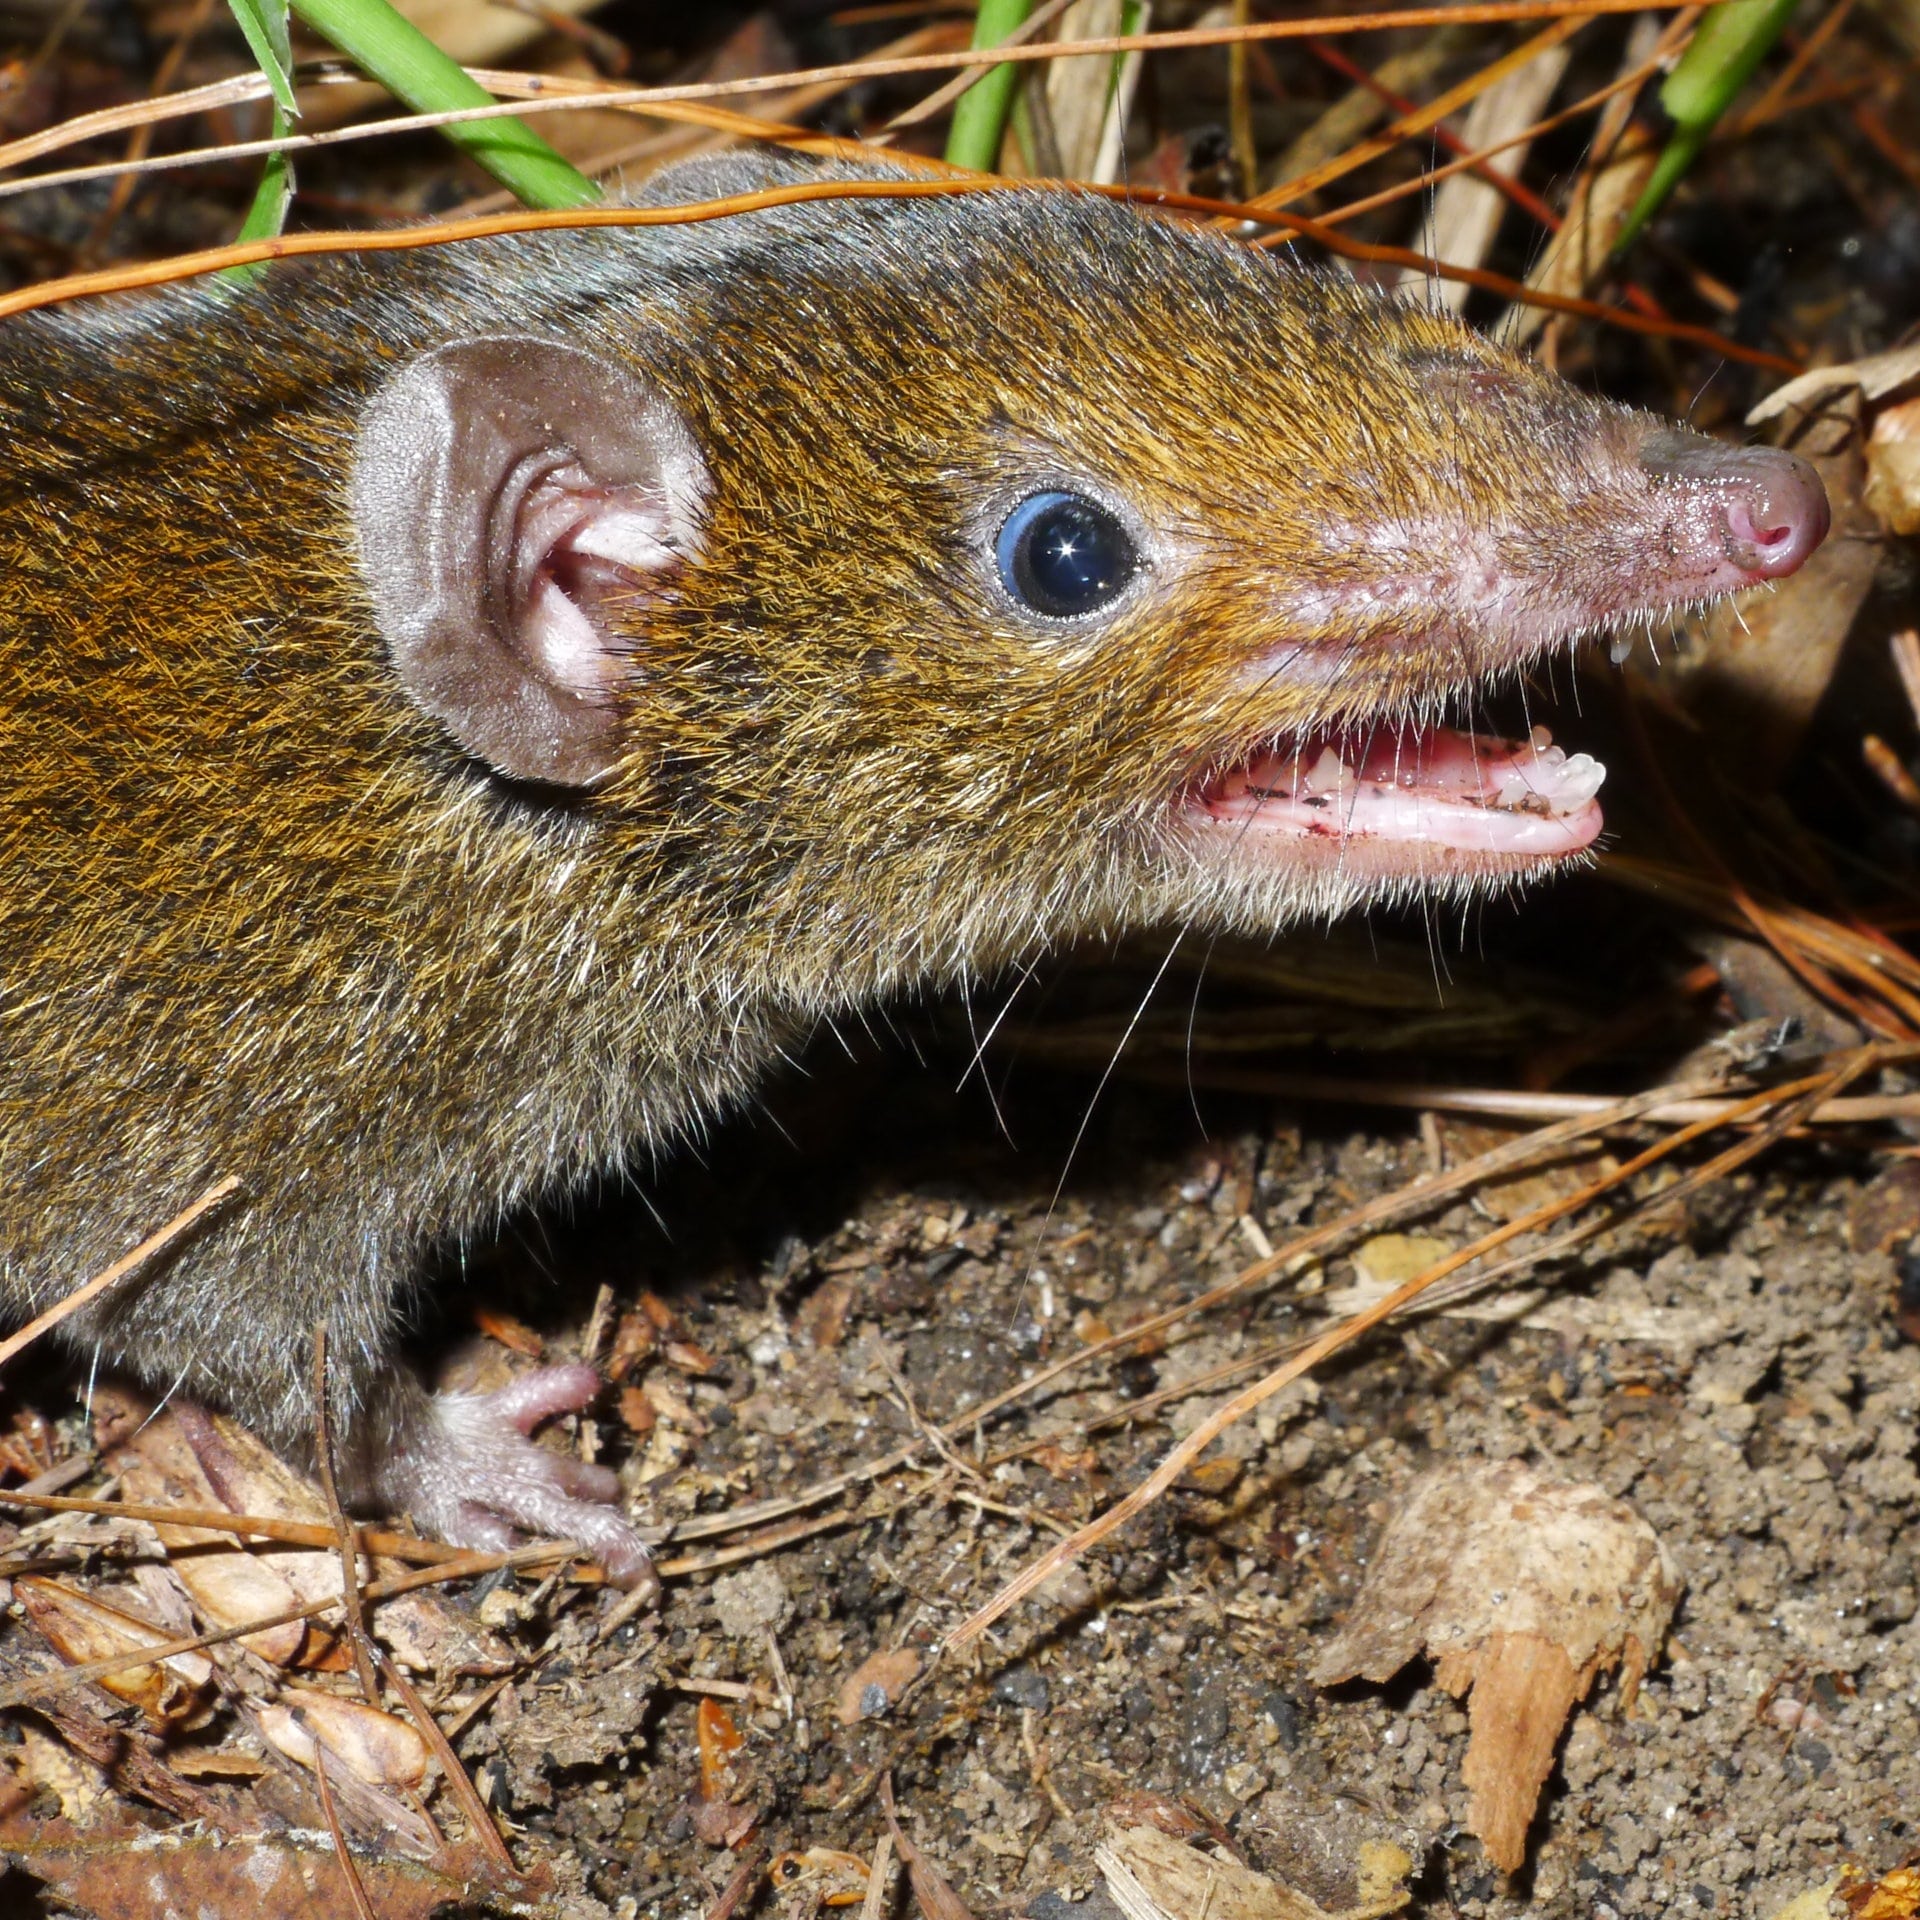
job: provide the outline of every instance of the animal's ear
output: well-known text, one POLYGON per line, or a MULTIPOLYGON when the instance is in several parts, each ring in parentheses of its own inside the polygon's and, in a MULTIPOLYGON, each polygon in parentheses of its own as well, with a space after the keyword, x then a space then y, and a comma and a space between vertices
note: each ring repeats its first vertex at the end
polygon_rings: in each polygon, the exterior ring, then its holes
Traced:
POLYGON ((504 776, 571 787, 591 787, 617 766, 621 744, 616 692, 629 665, 609 613, 662 590, 697 547, 709 481, 705 463, 679 412, 644 379, 589 351, 537 338, 488 336, 453 343, 414 359, 378 391, 362 416, 350 493, 361 567, 397 673, 409 696, 472 754, 504 776))

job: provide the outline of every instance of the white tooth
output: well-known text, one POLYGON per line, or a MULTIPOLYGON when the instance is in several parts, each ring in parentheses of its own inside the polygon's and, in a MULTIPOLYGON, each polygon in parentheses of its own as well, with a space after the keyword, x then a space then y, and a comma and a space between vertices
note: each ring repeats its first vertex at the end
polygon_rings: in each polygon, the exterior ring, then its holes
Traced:
POLYGON ((1354 776, 1331 745, 1325 747, 1305 776, 1304 789, 1311 794, 1338 793, 1352 785, 1354 776))
POLYGON ((1553 798, 1559 810, 1569 811, 1582 806, 1597 794, 1606 777, 1606 768, 1591 755, 1583 752, 1569 758, 1554 787, 1553 798))
POLYGON ((1503 777, 1496 795, 1496 805, 1503 808, 1510 808, 1523 804, 1535 791, 1534 787, 1518 769, 1511 767, 1503 777))
POLYGON ((1612 665, 1620 666, 1630 657, 1635 643, 1633 635, 1628 632, 1615 636, 1609 647, 1609 654, 1612 665))
POLYGON ((1556 772, 1567 764, 1568 757, 1564 749, 1550 746, 1543 752, 1537 753, 1534 764, 1551 772, 1556 772))

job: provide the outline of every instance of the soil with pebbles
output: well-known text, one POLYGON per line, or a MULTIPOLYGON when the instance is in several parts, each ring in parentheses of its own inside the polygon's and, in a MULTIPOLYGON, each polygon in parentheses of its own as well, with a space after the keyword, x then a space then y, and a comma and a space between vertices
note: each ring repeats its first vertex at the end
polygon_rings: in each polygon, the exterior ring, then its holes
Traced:
MULTIPOLYGON (((560 1295, 492 1289, 547 1324, 601 1280, 623 1304, 650 1289, 713 1369, 673 1368, 660 1349, 629 1381, 650 1395, 626 1471, 643 1514, 682 1521, 806 1489, 921 1438, 911 1465, 854 1494, 858 1517, 759 1559, 670 1581, 664 1605, 595 1645, 596 1600, 581 1598, 558 1621, 559 1654, 467 1735, 462 1750, 579 1913, 699 1915, 734 1871, 742 1828, 775 1853, 834 1847, 870 1857, 885 1824, 876 1792, 889 1774, 906 1828, 974 1913, 1109 1914, 1093 1854, 1110 1807, 1157 1796, 1216 1824, 1250 1863, 1339 1909, 1361 1839, 1392 1839, 1413 1857, 1416 1914, 1768 1916, 1847 1866, 1883 1873, 1920 1849, 1920 1349, 1898 1331, 1892 1259, 1849 1246, 1848 1220, 1873 1159, 1807 1146, 1554 1270, 1550 1295, 1391 1329, 1231 1431, 1180 1489, 1014 1613, 973 1653, 935 1660, 938 1640, 1049 1542, 1123 1493, 1218 1401, 1217 1368, 1327 1324, 1323 1300, 1354 1281, 1352 1262, 1254 1289, 1147 1351, 1087 1370, 944 1452, 924 1435, 1043 1363, 1229 1277, 1262 1246, 1422 1176, 1471 1137, 1271 1104, 1201 1097, 1109 1086, 1054 1197, 1090 1087, 1029 1075, 1009 1109, 1018 1151, 945 1071, 822 1056, 745 1122, 648 1182, 657 1220, 618 1200, 544 1235, 538 1265, 569 1277, 560 1295), (1390 1685, 1317 1689, 1305 1676, 1354 1595, 1386 1518, 1424 1467, 1454 1456, 1527 1457, 1628 1498, 1658 1531, 1687 1579, 1671 1642, 1629 1711, 1605 1682, 1568 1727, 1520 1879, 1504 1881, 1466 1831, 1465 1710, 1416 1665, 1390 1685), (742 1739, 716 1806, 702 1795, 697 1714, 716 1689, 742 1739)), ((1502 1211, 1498 1195, 1450 1207, 1411 1230, 1460 1245, 1502 1211)), ((790 1861, 760 1910, 806 1908, 817 1895, 790 1861)))

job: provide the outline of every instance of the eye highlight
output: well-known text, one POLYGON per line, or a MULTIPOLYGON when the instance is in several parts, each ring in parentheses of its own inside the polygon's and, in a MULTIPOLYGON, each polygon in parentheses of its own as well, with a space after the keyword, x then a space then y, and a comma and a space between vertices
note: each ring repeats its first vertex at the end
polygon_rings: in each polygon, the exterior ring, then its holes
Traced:
POLYGON ((995 555, 1003 584, 1018 602, 1049 619, 1067 620, 1093 613, 1120 597, 1140 564, 1132 538, 1117 517, 1094 500, 1061 490, 1034 494, 1014 508, 996 538, 995 555))

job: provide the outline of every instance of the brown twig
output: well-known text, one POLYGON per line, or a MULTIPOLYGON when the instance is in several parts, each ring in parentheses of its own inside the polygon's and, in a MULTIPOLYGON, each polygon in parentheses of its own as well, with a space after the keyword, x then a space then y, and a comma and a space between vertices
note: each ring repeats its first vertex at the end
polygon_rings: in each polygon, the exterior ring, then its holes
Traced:
POLYGON ((375 1665, 375 1655, 362 1601, 357 1534, 338 1493, 332 1432, 328 1408, 327 1327, 323 1321, 314 1328, 314 1406, 316 1469, 336 1540, 342 1581, 341 1598, 343 1617, 366 1704, 376 1708, 382 1705, 375 1665))
MULTIPOLYGON (((78 115, 0 146, 0 172, 9 171, 32 160, 127 129, 216 111, 270 97, 271 85, 260 73, 251 72, 218 82, 78 115)), ((508 70, 468 68, 468 75, 492 93, 516 99, 537 98, 573 104, 577 97, 599 98, 605 90, 602 82, 508 70)), ((694 101, 677 101, 635 110, 650 118, 710 127, 717 131, 806 134, 806 130, 786 127, 694 101)), ((302 89, 363 84, 346 71, 300 77, 302 89)), ((225 145, 175 157, 181 165, 236 157, 232 148, 225 145)), ((381 120, 351 130, 355 137, 371 137, 400 128, 394 120, 381 120)), ((51 176, 39 175, 7 184, 11 190, 51 184, 51 176)), ((273 151, 280 142, 250 143, 273 151)))
MULTIPOLYGON (((655 1561, 655 1570, 664 1578, 678 1578, 705 1573, 758 1558, 803 1539, 861 1522, 869 1516, 861 1510, 846 1510, 806 1521, 795 1521, 770 1528, 733 1547, 701 1555, 683 1555, 655 1561)), ((731 1528, 718 1528, 713 1531, 735 1531, 731 1528)))
POLYGON ((1514 134, 1434 168, 1426 169, 1405 181, 1316 216, 1324 225, 1337 225, 1430 188, 1460 172, 1472 171, 1492 184, 1511 183, 1510 178, 1487 166, 1489 161, 1512 148, 1525 145, 1624 94, 1634 91, 1661 69, 1663 58, 1655 55, 1564 108, 1542 118, 1514 134))
POLYGON ((1855 0, 1836 0, 1792 54, 1787 63, 1759 99, 1734 122, 1730 130, 1731 137, 1740 138, 1751 134, 1777 115, 1803 73, 1814 62, 1851 13, 1855 0))
MULTIPOLYGON (((1431 125, 1432 138, 1446 150, 1462 156, 1459 165, 1466 167, 1483 183, 1553 236, 1559 236, 1565 228, 1565 218, 1514 174, 1491 167, 1478 156, 1467 154, 1462 141, 1442 124, 1431 125)), ((1364 69, 1330 44, 1313 42, 1320 57, 1344 76, 1367 85, 1392 107, 1424 123, 1427 112, 1391 89, 1384 88, 1364 69)), ((1622 297, 1640 312, 1658 320, 1668 317, 1647 290, 1629 281, 1621 286, 1622 297)), ((1505 147, 1533 139, 1536 127, 1500 144, 1505 147)), ((1648 74, 1660 63, 1649 60, 1636 70, 1648 74)), ((1529 43, 1536 55, 1552 48, 1529 43)), ((1434 168, 1425 178, 1434 178, 1440 170, 1434 168)))
MULTIPOLYGON (((1537 1123, 1608 1113, 1614 1104, 1606 1095, 1455 1086, 1330 1075, 1210 1066, 1195 1062, 1165 1069, 1137 1068, 1134 1077, 1147 1083, 1183 1087, 1193 1084, 1231 1093, 1537 1123)), ((1808 1117, 1810 1126, 1842 1127, 1920 1120, 1920 1094, 1867 1094, 1826 1101, 1808 1117)), ((1726 1123, 1738 1103, 1731 1095, 1714 1095, 1668 1101, 1641 1116, 1653 1124, 1726 1123)))
MULTIPOLYGON (((30 1492, 24 1488, 0 1490, 0 1505, 18 1505, 40 1511, 90 1513, 110 1518, 220 1531, 241 1540, 270 1540, 282 1545, 331 1550, 337 1546, 337 1533, 330 1523, 296 1521, 272 1516, 236 1514, 227 1509, 155 1505, 30 1492)), ((466 1551, 412 1535, 378 1530, 361 1530, 360 1538, 363 1551, 434 1568, 472 1557, 466 1551)))
MULTIPOLYGON (((715 143, 688 144, 686 128, 700 126, 713 135, 760 142, 771 141, 795 151, 831 158, 873 158, 881 147, 862 141, 821 134, 796 123, 846 92, 855 83, 839 80, 762 98, 746 114, 692 101, 629 111, 636 118, 666 121, 669 129, 581 159, 577 164, 592 177, 602 177, 614 169, 667 160, 715 143)), ((470 69, 473 77, 490 91, 501 96, 542 97, 561 89, 590 90, 604 83, 519 73, 490 74, 488 70, 470 69)), ((940 46, 957 35, 962 44, 968 37, 963 26, 926 26, 889 43, 887 54, 940 46)), ((479 197, 448 210, 454 217, 505 210, 518 202, 503 192, 479 197)), ((893 162, 932 173, 958 171, 929 156, 883 149, 893 162)))
MULTIPOLYGON (((1229 46, 1227 88, 1229 108, 1229 145, 1243 190, 1257 190, 1259 167, 1251 85, 1252 47, 1242 39, 1229 46)), ((1251 0, 1233 0, 1233 20, 1236 27, 1251 23, 1251 0)))
POLYGON ((1276 225, 1345 257, 1432 273, 1552 311, 1575 314, 1632 331, 1702 346, 1727 358, 1796 375, 1800 364, 1747 346, 1705 328, 1656 319, 1594 301, 1534 289, 1489 270, 1449 266, 1408 248, 1362 242, 1296 214, 1161 190, 1010 181, 987 175, 903 180, 843 180, 808 182, 669 207, 624 207, 512 213, 384 231, 296 233, 39 283, 0 298, 0 319, 78 298, 157 285, 274 260, 341 253, 397 251, 518 233, 696 223, 815 201, 939 197, 982 192, 1056 192, 1065 187, 1152 208, 1193 212, 1276 225))
MULTIPOLYGON (((1356 170, 1408 140, 1421 135, 1519 69, 1568 40, 1587 23, 1583 18, 1560 18, 1508 54, 1482 68, 1432 101, 1408 110, 1373 137, 1357 143, 1314 168, 1255 197, 1250 204, 1269 210, 1281 209, 1332 181, 1356 170)), ((1339 56, 1340 71, 1364 85, 1373 86, 1372 78, 1339 56)))
POLYGON ((764 1863, 764 1850, 757 1844, 750 1849, 706 1911, 704 1920, 730 1920, 743 1907, 762 1874, 764 1863))
POLYGON ((148 1262, 174 1246, 210 1214, 243 1190, 239 1177, 227 1177, 205 1191, 196 1201, 102 1272, 79 1287, 0 1344, 0 1368, 45 1333, 148 1262))
POLYGON ((384 1649, 374 1648, 380 1667, 438 1761, 449 1790, 459 1804, 477 1840, 499 1868, 515 1880, 525 1879, 437 1719, 384 1649))
MULTIPOLYGON (((931 119, 977 85, 992 69, 986 66, 979 66, 955 76, 885 123, 883 133, 891 135, 931 119)), ((1030 42, 1072 4, 1072 0, 1044 0, 1025 20, 997 45, 996 50, 1007 49, 1030 42)))
POLYGON ((1807 966, 1806 955, 1846 973, 1868 991, 1884 995, 1899 993, 1903 1001, 1920 1006, 1920 961, 1872 926, 1846 925, 1749 888, 1722 873, 1705 873, 1641 858, 1610 854, 1599 862, 1599 872, 1642 891, 1684 902, 1689 908, 1746 933, 1759 930, 1753 914, 1766 929, 1770 944, 1779 940, 1793 949, 1800 968, 1807 966))
POLYGON ((337 1814, 326 1772, 326 1747, 314 1737, 314 1769, 323 1815, 345 1879, 349 1898, 357 1920, 379 1920, 346 1842, 337 1814))
MULTIPOLYGON (((139 171, 284 152, 389 134, 567 110, 613 110, 647 113, 664 106, 917 73, 1074 57, 1236 44, 1256 40, 1387 30, 1401 26, 1538 20, 1577 21, 1602 14, 1645 10, 1645 0, 1592 0, 1571 8, 1559 0, 1488 0, 1487 4, 1354 15, 1319 20, 1257 23, 1245 28, 1200 28, 1173 32, 930 53, 668 88, 617 88, 535 79, 527 99, 431 114, 394 117, 371 125, 225 145, 216 149, 140 162, 139 171)), ((112 162, 3 185, 2 194, 124 171, 112 162)), ((8 164, 16 149, 0 149, 0 164, 8 164)), ((1662 7, 1682 4, 1682 0, 1655 0, 1662 7)))

